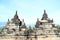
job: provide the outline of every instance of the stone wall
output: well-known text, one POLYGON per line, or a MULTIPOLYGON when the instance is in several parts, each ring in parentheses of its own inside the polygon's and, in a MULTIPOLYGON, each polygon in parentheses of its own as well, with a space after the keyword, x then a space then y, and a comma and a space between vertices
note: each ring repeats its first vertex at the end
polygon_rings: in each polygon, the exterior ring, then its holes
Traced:
POLYGON ((0 40, 60 40, 60 37, 53 37, 49 36, 51 37, 46 37, 38 36, 37 38, 31 37, 28 39, 29 38, 25 39, 27 38, 23 36, 12 37, 7 36, 3 37, 0 37, 0 40))

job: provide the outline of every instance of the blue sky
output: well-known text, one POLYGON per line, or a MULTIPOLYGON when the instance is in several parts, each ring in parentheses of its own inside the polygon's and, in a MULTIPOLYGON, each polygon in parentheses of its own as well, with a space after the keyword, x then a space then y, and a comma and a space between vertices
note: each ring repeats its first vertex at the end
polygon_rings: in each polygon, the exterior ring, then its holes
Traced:
POLYGON ((18 15, 21 20, 24 19, 26 24, 32 23, 33 25, 35 23, 37 18, 41 19, 41 18, 43 14, 44 9, 45 9, 48 15, 48 17, 52 19, 53 17, 54 21, 55 24, 60 24, 60 0, 0 0, 0 22, 7 22, 7 20, 13 18, 13 17, 15 14, 16 9, 18 11, 18 15))

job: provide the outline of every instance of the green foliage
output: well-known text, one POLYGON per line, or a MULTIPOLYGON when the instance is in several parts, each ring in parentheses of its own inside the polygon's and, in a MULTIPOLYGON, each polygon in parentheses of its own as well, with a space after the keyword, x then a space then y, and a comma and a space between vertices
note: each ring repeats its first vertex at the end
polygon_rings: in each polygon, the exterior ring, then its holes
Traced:
POLYGON ((60 25, 58 25, 54 28, 60 29, 60 25))
POLYGON ((0 28, 0 33, 3 31, 6 26, 4 26, 0 28))
POLYGON ((29 30, 27 31, 31 32, 34 32, 33 27, 29 26, 29 30))

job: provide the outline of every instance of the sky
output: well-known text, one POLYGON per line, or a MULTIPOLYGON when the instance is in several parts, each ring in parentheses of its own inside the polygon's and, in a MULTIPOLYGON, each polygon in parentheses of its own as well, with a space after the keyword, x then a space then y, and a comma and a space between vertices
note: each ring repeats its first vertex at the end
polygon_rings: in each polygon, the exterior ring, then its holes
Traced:
POLYGON ((21 21, 23 18, 26 24, 35 24, 37 19, 37 18, 41 19, 45 8, 47 15, 48 13, 48 16, 51 20, 53 18, 55 24, 60 24, 60 0, 0 0, 0 22, 7 22, 8 18, 9 19, 11 20, 14 16, 17 9, 17 11, 18 15, 21 21))

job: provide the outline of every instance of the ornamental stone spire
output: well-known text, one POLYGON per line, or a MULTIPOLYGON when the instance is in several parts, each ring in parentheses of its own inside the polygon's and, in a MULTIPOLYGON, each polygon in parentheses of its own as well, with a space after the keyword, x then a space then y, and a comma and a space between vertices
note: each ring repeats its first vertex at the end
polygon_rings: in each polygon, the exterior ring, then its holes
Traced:
POLYGON ((46 12, 46 10, 44 10, 44 13, 41 20, 47 20, 48 16, 46 12))
POLYGON ((26 26, 23 18, 22 23, 22 28, 26 28, 26 26))
POLYGON ((12 18, 13 24, 14 22, 16 26, 18 26, 20 22, 20 20, 18 16, 17 11, 16 12, 13 19, 12 18))
POLYGON ((14 19, 18 19, 17 10, 15 16, 14 14, 14 19))
POLYGON ((39 18, 37 18, 37 21, 35 27, 38 28, 40 24, 39 18))

